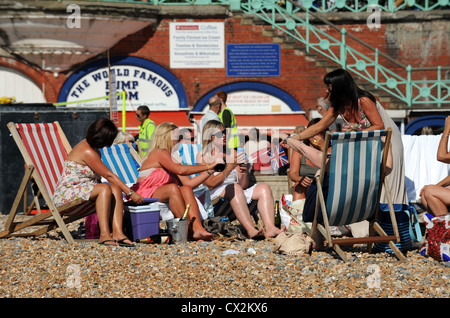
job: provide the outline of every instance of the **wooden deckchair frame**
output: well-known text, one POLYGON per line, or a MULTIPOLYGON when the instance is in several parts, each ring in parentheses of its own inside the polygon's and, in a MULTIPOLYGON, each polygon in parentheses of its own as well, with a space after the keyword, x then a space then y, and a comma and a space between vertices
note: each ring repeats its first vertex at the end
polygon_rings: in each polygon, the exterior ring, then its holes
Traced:
MULTIPOLYGON (((7 219, 4 230, 0 234, 0 238, 15 236, 27 237, 28 236, 37 236, 48 232, 56 228, 60 229, 68 243, 74 243, 74 240, 66 225, 67 224, 77 220, 95 212, 95 203, 84 200, 80 198, 64 205, 56 207, 36 167, 34 166, 33 161, 24 143, 15 123, 11 122, 7 125, 24 159, 26 166, 25 173, 7 219), (19 205, 32 179, 36 184, 49 209, 49 211, 34 216, 24 221, 15 222, 19 205), (25 233, 16 233, 28 227, 35 227, 37 226, 41 227, 33 232, 25 233), (63 214, 73 210, 77 210, 74 214, 63 215, 63 214)), ((64 148, 66 155, 71 151, 71 147, 58 122, 54 122, 59 137, 64 148)))
MULTIPOLYGON (((388 243, 392 250, 400 261, 404 261, 407 259, 393 242, 400 242, 400 238, 392 202, 389 186, 385 175, 386 163, 388 152, 387 150, 390 149, 391 131, 390 127, 387 131, 383 155, 381 162, 379 183, 379 187, 377 195, 375 212, 369 221, 369 236, 360 238, 332 238, 331 234, 330 227, 324 195, 322 187, 325 173, 321 173, 316 179, 317 185, 317 192, 315 214, 312 229, 313 235, 318 229, 328 242, 328 246, 333 248, 344 261, 348 260, 345 254, 340 247, 340 245, 367 244, 368 251, 371 253, 372 243, 388 243), (393 225, 394 235, 387 235, 377 221, 382 185, 384 185, 388 200, 389 214, 393 225), (319 224, 317 220, 319 209, 319 203, 321 207, 324 225, 319 224), (378 236, 374 235, 377 231, 378 236)), ((326 172, 326 167, 327 151, 331 143, 331 132, 326 132, 325 141, 321 167, 321 172, 326 172)), ((338 191, 336 188, 334 191, 338 191)))

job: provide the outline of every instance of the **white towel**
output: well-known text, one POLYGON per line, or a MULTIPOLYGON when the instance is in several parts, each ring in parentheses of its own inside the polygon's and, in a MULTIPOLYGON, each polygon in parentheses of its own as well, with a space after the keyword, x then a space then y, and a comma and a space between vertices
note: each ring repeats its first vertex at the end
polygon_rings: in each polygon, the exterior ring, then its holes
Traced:
POLYGON ((402 138, 404 148, 405 164, 405 182, 408 198, 410 201, 417 200, 421 197, 419 195, 421 190, 425 185, 437 183, 449 175, 450 171, 450 165, 437 161, 437 149, 442 135, 421 135, 417 136, 413 135, 403 135, 402 138))

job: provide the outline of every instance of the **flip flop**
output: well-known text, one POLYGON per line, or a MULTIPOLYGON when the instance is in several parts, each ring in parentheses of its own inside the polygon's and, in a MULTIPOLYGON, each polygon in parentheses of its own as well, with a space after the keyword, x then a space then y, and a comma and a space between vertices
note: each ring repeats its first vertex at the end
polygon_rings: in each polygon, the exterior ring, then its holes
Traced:
POLYGON ((106 240, 98 243, 99 245, 114 246, 118 246, 117 242, 114 240, 106 240), (106 242, 114 242, 113 244, 109 243, 106 242))
POLYGON ((134 244, 130 244, 125 242, 125 240, 129 239, 127 238, 123 238, 125 239, 118 240, 117 242, 119 246, 126 247, 136 247, 136 245, 134 244))
POLYGON ((249 238, 252 240, 258 241, 265 240, 265 236, 261 234, 258 234, 252 237, 249 238))

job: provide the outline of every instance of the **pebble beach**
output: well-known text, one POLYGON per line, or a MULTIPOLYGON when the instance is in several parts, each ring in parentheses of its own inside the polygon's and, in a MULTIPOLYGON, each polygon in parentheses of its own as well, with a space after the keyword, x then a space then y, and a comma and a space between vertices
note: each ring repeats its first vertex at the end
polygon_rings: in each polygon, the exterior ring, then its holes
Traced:
MULTIPOLYGON (((342 262, 333 251, 313 252, 308 256, 293 256, 274 253, 274 239, 266 239, 262 241, 218 239, 211 242, 191 242, 166 245, 158 244, 137 244, 135 248, 98 245, 96 240, 77 240, 76 244, 68 244, 56 230, 35 238, 9 238, 0 240, 0 298, 7 298, 300 298, 450 298, 450 267, 448 263, 421 256, 418 252, 418 246, 406 253, 407 262, 400 262, 393 255, 386 253, 368 254, 363 246, 347 247, 345 251, 351 260, 347 263, 342 262)), ((74 232, 79 224, 75 222, 69 225, 69 230, 74 232)), ((7 216, 0 215, 0 225, 2 229, 7 216)))

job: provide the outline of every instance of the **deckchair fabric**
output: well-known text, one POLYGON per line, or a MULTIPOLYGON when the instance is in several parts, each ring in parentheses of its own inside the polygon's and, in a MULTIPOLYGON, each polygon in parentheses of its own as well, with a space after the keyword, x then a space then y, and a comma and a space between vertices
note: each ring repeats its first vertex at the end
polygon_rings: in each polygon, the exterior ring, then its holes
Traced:
POLYGON ((317 187, 317 193, 315 213, 313 225, 313 233, 318 229, 325 237, 329 244, 345 262, 347 258, 339 246, 361 243, 366 243, 370 252, 373 242, 387 242, 400 261, 406 259, 394 243, 400 241, 399 233, 396 221, 389 187, 385 175, 385 169, 387 154, 383 149, 390 149, 391 129, 386 130, 334 133, 326 132, 325 143, 320 176, 316 177, 317 187), (359 238, 332 238, 330 227, 355 223, 365 220, 369 221, 369 237, 359 238), (394 235, 387 235, 377 222, 381 189, 384 184, 388 199, 389 214, 394 231, 394 235), (325 177, 327 152, 331 144, 331 151, 328 164, 328 194, 322 188, 322 183, 325 177), (323 224, 318 224, 319 205, 322 211, 323 224), (383 146, 382 137, 385 137, 385 145, 383 146))
POLYGON ((336 226, 350 224, 369 219, 374 214, 377 203, 376 201, 379 188, 380 171, 381 163, 381 145, 380 136, 387 136, 385 131, 361 131, 347 133, 331 134, 330 137, 332 144, 332 151, 330 159, 329 178, 329 191, 327 199, 327 212, 330 226, 336 226))
POLYGON ((17 124, 17 129, 22 138, 23 143, 30 157, 33 164, 36 168, 49 194, 53 194, 57 183, 61 175, 63 168, 64 161, 67 157, 67 155, 58 132, 58 129, 55 123, 44 123, 42 124, 17 124))
POLYGON ((134 184, 138 177, 138 169, 137 162, 131 154, 130 150, 130 146, 127 144, 115 144, 110 147, 106 147, 99 149, 101 153, 102 160, 108 168, 122 180, 126 184, 134 184))
MULTIPOLYGON (((181 163, 184 165, 195 165, 197 164, 196 159, 197 154, 201 152, 202 146, 201 144, 189 144, 179 143, 178 146, 178 154, 180 157, 181 163)), ((190 175, 190 178, 192 178, 198 175, 198 174, 199 173, 190 175)))
POLYGON ((23 178, 6 223, 4 231, 0 232, 0 237, 19 236, 30 236, 43 234, 57 227, 61 229, 64 236, 69 243, 73 243, 74 241, 65 224, 71 222, 95 212, 95 203, 79 199, 59 207, 54 204, 52 198, 57 183, 62 173, 64 162, 71 149, 70 145, 60 127, 58 122, 53 123, 29 124, 19 124, 9 123, 8 127, 24 159, 26 167, 25 174, 23 178), (50 211, 37 215, 30 219, 22 222, 14 222, 17 212, 19 204, 31 180, 34 181, 43 197, 50 211), (41 228, 33 232, 21 233, 17 232, 28 227, 35 227, 40 226, 41 228))

